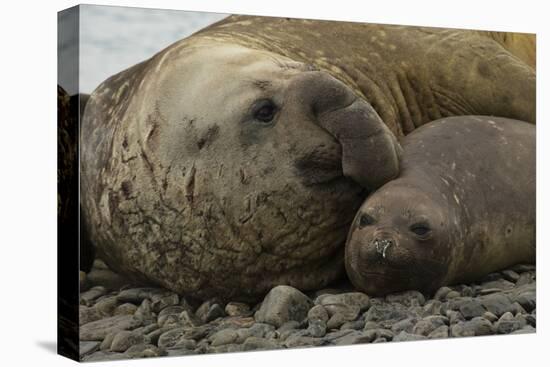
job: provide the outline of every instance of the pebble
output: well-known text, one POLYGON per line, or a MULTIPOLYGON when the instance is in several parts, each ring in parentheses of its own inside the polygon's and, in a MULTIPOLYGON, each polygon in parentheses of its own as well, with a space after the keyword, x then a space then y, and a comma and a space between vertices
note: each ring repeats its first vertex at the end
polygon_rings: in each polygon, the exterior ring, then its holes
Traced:
POLYGON ((425 298, 423 294, 417 291, 406 291, 398 293, 391 294, 386 296, 386 301, 393 303, 399 303, 404 305, 408 307, 417 306, 423 306, 425 303, 425 298))
POLYGON ((126 303, 119 305, 114 311, 114 315, 134 315, 134 314, 138 308, 139 307, 131 303, 126 303))
MULTIPOLYGON (((490 275, 479 284, 461 284, 439 288, 429 300, 421 292, 409 291, 371 298, 343 284, 334 289, 327 289, 311 293, 313 298, 290 286, 279 286, 272 289, 260 303, 252 304, 231 301, 226 303, 214 298, 198 304, 190 298, 196 310, 182 296, 160 288, 136 287, 113 291, 111 286, 89 282, 90 289, 82 289, 79 315, 81 326, 80 356, 82 361, 93 361, 180 355, 288 348, 432 339, 497 334, 522 334, 536 332, 536 278, 534 266, 510 268, 490 275)), ((96 273, 107 269, 92 269, 96 273)))
POLYGON ((300 322, 307 317, 309 309, 313 306, 313 302, 304 294, 295 288, 288 286, 277 286, 270 291, 264 299, 260 308, 255 314, 255 320, 259 322, 271 324, 278 327, 288 321, 292 320, 300 322))
POLYGON ((130 331, 125 330, 117 333, 113 338, 111 345, 110 350, 114 352, 124 352, 130 347, 134 345, 140 344, 146 342, 144 334, 137 333, 130 331))
POLYGON ((80 327, 80 341, 102 341, 107 334, 118 331, 134 329, 142 325, 142 321, 129 315, 120 315, 106 318, 85 324, 80 327))
POLYGON ((225 313, 229 316, 247 316, 251 314, 250 308, 247 304, 236 302, 229 302, 225 307, 225 313))

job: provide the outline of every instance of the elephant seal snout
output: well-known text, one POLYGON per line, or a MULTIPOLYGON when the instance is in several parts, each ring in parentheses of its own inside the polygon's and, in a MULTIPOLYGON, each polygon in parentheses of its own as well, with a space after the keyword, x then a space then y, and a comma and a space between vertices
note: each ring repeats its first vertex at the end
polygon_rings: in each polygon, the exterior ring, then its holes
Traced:
POLYGON ((411 289, 431 291, 443 285, 475 280, 486 274, 520 262, 535 262, 535 126, 523 122, 502 118, 479 116, 465 116, 438 120, 422 127, 405 138, 403 144, 404 151, 401 175, 369 196, 358 212, 349 234, 346 246, 346 269, 353 284, 369 294, 376 295, 411 289))

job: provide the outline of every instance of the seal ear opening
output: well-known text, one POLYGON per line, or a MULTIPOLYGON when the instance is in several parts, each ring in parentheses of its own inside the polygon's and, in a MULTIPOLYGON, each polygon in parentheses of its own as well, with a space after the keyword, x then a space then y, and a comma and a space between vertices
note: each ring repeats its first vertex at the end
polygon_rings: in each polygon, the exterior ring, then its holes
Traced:
POLYGON ((344 175, 351 178, 367 189, 372 191, 398 176, 402 149, 397 139, 384 123, 370 104, 358 97, 351 105, 319 116, 319 124, 338 140, 342 147, 342 164, 344 175))

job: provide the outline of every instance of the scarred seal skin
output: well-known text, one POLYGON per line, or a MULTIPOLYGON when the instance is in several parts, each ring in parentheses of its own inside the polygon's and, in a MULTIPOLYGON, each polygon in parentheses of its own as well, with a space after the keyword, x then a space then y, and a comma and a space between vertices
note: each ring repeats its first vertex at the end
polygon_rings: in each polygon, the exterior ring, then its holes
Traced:
POLYGON ((377 188, 398 175, 401 150, 397 138, 432 120, 450 115, 473 114, 495 114, 534 122, 535 69, 486 32, 261 17, 231 16, 169 47, 145 61, 106 80, 92 94, 85 110, 81 133, 81 195, 82 215, 99 256, 114 270, 141 281, 153 283, 200 298, 221 297, 246 300, 260 297, 275 285, 286 284, 304 290, 320 288, 344 274, 344 246, 348 229, 367 192, 377 188))
POLYGON ((402 172, 398 178, 386 184, 369 196, 358 212, 349 234, 346 246, 346 268, 350 279, 356 287, 372 295, 381 295, 397 291, 412 289, 430 292, 443 285, 477 280, 484 275, 517 263, 535 263, 535 212, 536 206, 535 173, 536 154, 535 143, 535 126, 520 121, 502 118, 481 116, 463 116, 441 119, 425 125, 406 137, 403 144, 402 172))

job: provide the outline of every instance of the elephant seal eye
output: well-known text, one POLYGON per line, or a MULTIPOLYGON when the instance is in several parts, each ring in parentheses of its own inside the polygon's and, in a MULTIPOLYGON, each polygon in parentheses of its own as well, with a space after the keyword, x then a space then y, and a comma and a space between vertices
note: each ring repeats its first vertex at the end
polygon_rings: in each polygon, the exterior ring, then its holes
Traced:
POLYGON ((410 231, 412 232, 416 235, 420 237, 427 237, 431 231, 430 227, 426 224, 424 223, 416 223, 418 224, 414 224, 410 227, 410 231))
POLYGON ((359 227, 365 227, 365 226, 373 224, 375 221, 373 217, 367 214, 362 214, 359 219, 359 227))
POLYGON ((266 123, 270 123, 274 118, 277 112, 277 108, 275 104, 270 100, 261 100, 257 105, 254 111, 254 119, 261 122, 266 123))

